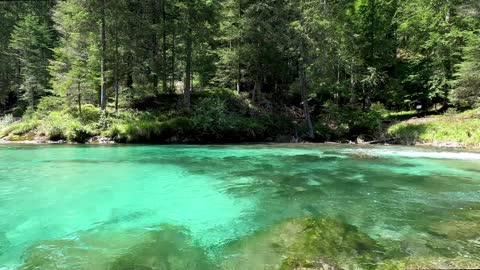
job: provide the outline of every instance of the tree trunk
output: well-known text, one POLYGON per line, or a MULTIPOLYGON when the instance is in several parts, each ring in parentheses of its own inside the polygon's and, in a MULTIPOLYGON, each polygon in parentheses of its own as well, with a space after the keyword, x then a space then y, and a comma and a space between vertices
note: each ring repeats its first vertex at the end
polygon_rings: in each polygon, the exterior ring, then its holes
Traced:
POLYGON ((82 113, 81 98, 81 87, 80 87, 81 85, 79 80, 77 83, 77 92, 78 108, 79 114, 81 117, 82 113))
POLYGON ((115 112, 118 116, 118 112, 119 92, 119 73, 118 69, 119 65, 118 56, 119 58, 118 43, 118 37, 117 30, 115 30, 115 62, 114 77, 115 97, 115 112))
POLYGON ((314 130, 311 118, 309 106, 308 101, 307 85, 306 70, 305 61, 306 55, 304 42, 302 37, 301 45, 302 63, 301 62, 300 73, 300 87, 303 106, 305 119, 308 129, 308 137, 311 139, 315 138, 314 137, 314 130))
POLYGON ((191 77, 192 55, 192 30, 190 26, 189 26, 187 30, 186 39, 186 62, 185 71, 184 92, 184 106, 186 110, 190 110, 190 103, 191 81, 191 77))
POLYGON ((236 89, 237 93, 240 93, 241 89, 241 70, 239 62, 237 65, 237 72, 236 89))
POLYGON ((257 98, 257 94, 260 92, 261 84, 260 80, 257 75, 257 79, 256 77, 254 84, 254 87, 252 91, 251 99, 254 104, 257 98))
POLYGON ((176 92, 175 85, 175 56, 176 58, 175 52, 176 54, 175 48, 176 34, 175 21, 173 21, 172 32, 172 51, 171 70, 171 92, 174 93, 176 92))
POLYGON ((105 110, 106 108, 106 92, 105 75, 106 65, 105 67, 106 47, 106 32, 105 11, 105 0, 101 0, 101 83, 100 102, 101 110, 105 110))
POLYGON ((373 66, 375 61, 375 47, 376 17, 376 0, 369 0, 370 9, 369 16, 370 23, 369 28, 370 26, 369 32, 370 50, 369 54, 368 65, 373 66))
MULTIPOLYGON (((237 67, 237 72, 236 85, 236 89, 237 93, 240 93, 241 89, 241 69, 240 60, 238 57, 237 62, 238 60, 237 67)), ((238 20, 240 21, 242 18, 242 8, 241 1, 238 1, 238 20)), ((242 42, 241 37, 239 37, 239 38, 237 41, 237 54, 239 54, 240 47, 242 42)), ((238 30, 241 31, 240 27, 238 30)))
POLYGON ((35 88, 31 89, 31 107, 33 111, 35 108, 35 89, 33 89, 35 88))
POLYGON ((302 32, 300 38, 300 52, 301 56, 300 69, 300 88, 305 120, 308 128, 308 137, 313 140, 314 136, 314 129, 313 124, 311 118, 309 106, 308 102, 307 81, 306 73, 307 55, 306 47, 305 42, 303 35, 304 29, 304 22, 302 17, 300 21, 302 32))
POLYGON ((162 0, 162 18, 163 22, 162 29, 162 37, 163 41, 162 48, 162 90, 163 92, 167 92, 167 87, 168 89, 167 82, 167 69, 168 71, 167 64, 167 38, 166 27, 167 29, 166 20, 166 0, 162 0))
MULTIPOLYGON (((153 64, 150 68, 152 73, 153 73, 152 80, 152 84, 153 92, 158 99, 159 95, 158 84, 159 80, 157 67, 158 49, 158 43, 157 38, 156 29, 155 27, 151 37, 152 41, 152 58, 151 60, 153 64)), ((152 25, 157 25, 157 0, 152 0, 151 3, 151 8, 152 14, 151 20, 152 18, 152 25)))

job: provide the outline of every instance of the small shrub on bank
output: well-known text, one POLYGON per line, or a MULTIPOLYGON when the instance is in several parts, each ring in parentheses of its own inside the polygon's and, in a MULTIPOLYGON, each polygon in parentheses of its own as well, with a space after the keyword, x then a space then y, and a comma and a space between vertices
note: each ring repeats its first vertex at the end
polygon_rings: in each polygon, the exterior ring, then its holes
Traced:
POLYGON ((82 105, 82 112, 80 113, 77 108, 71 108, 69 111, 72 116, 73 117, 78 119, 82 121, 82 123, 86 124, 95 123, 99 121, 100 116, 101 112, 100 108, 97 107, 91 104, 86 104, 82 105))
POLYGON ((44 118, 40 127, 40 135, 44 135, 47 139, 55 141, 58 140, 64 140, 68 137, 66 135, 69 126, 72 126, 72 122, 75 121, 71 115, 61 112, 51 112, 48 116, 44 118))
POLYGON ((227 110, 225 101, 217 97, 207 97, 202 99, 199 104, 195 108, 192 118, 193 125, 195 129, 203 133, 215 133, 219 128, 223 128, 227 123, 227 110))
POLYGON ((161 143, 170 140, 178 141, 182 138, 188 137, 191 135, 192 123, 190 119, 180 117, 161 122, 140 121, 135 123, 129 123, 124 126, 120 126, 116 125, 111 131, 112 138, 122 139, 128 142, 136 143, 140 142, 161 143))
POLYGON ((82 125, 77 122, 75 122, 67 129, 66 133, 66 137, 68 141, 73 142, 84 143, 88 141, 91 137, 95 135, 93 131, 86 126, 82 125))

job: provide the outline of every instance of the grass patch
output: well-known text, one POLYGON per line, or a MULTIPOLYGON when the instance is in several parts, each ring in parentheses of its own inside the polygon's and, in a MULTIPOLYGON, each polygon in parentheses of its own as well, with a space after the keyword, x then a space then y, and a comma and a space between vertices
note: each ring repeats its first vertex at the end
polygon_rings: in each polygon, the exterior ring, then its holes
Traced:
POLYGON ((467 147, 480 147, 480 110, 477 109, 463 112, 458 114, 448 113, 442 116, 439 116, 413 120, 395 124, 388 129, 388 134, 394 137, 399 143, 411 145, 418 143, 431 143, 454 142, 467 147))

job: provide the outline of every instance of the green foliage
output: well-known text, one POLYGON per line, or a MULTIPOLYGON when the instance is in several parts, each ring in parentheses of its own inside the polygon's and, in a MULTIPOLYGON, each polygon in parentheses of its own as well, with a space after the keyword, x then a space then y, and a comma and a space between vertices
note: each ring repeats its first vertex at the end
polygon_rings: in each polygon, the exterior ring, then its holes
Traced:
POLYGON ((114 124, 104 133, 114 140, 119 142, 140 143, 144 142, 155 143, 182 142, 182 140, 191 135, 191 121, 187 118, 174 118, 163 122, 151 121, 140 121, 130 122, 123 124, 114 124))
POLYGON ((456 75, 458 78, 455 82, 455 88, 452 97, 454 102, 461 107, 471 107, 476 105, 480 105, 480 35, 471 33, 467 45, 464 49, 464 59, 458 66, 458 71, 456 75))
POLYGON ((51 112, 44 120, 41 125, 39 129, 40 129, 40 134, 44 135, 50 140, 66 140, 66 133, 67 129, 71 124, 73 120, 70 115, 60 112, 51 112))
POLYGON ((347 139, 364 134, 375 134, 380 131, 382 124, 382 112, 384 112, 383 108, 375 106, 376 110, 364 111, 359 109, 341 108, 337 105, 332 103, 326 103, 324 111, 319 117, 320 121, 315 124, 317 137, 328 140, 333 139, 347 139))
POLYGON ((195 108, 192 119, 194 127, 198 130, 204 133, 215 133, 219 129, 223 128, 227 123, 228 119, 225 100, 216 97, 210 98, 207 97, 201 100, 200 102, 195 108))
POLYGON ((55 96, 47 96, 40 99, 40 100, 37 106, 36 113, 39 117, 46 117, 50 112, 55 111, 61 111, 66 108, 63 99, 60 98, 55 96))
POLYGON ((25 135, 26 134, 34 131, 39 125, 39 121, 35 119, 31 119, 31 120, 16 122, 10 125, 5 127, 2 129, 0 129, 0 138, 11 136, 25 135))
MULTIPOLYGON (((71 112, 72 116, 73 116, 81 120, 83 124, 84 123, 86 124, 93 123, 99 123, 100 120, 105 121, 106 116, 101 112, 100 108, 97 107, 91 104, 83 104, 81 110, 82 108, 81 115, 80 112, 76 109, 72 109, 71 112)), ((98 125, 102 127, 105 125, 98 125)))
POLYGON ((95 135, 93 131, 79 122, 72 122, 68 127, 68 128, 65 133, 65 136, 68 141, 73 142, 84 143, 88 141, 89 139, 95 135))
POLYGON ((42 21, 40 17, 29 14, 24 17, 16 26, 12 34, 10 45, 22 65, 21 73, 22 79, 20 86, 24 93, 24 98, 29 101, 32 108, 35 106, 36 98, 44 94, 49 87, 48 85, 49 75, 47 69, 51 52, 50 47, 54 44, 47 24, 42 21))
POLYGON ((479 9, 469 0, 450 1, 396 0, 315 1, 244 0, 110 1, 104 6, 103 1, 68 0, 37 3, 5 3, 0 10, 0 19, 3 23, 0 35, 0 112, 21 116, 27 103, 32 108, 25 113, 24 119, 38 118, 47 133, 66 138, 67 129, 42 123, 55 111, 70 115, 72 120, 126 141, 144 138, 157 142, 164 140, 221 141, 252 141, 305 134, 309 112, 315 124, 318 140, 351 138, 363 134, 376 135, 382 126, 382 117, 387 120, 399 120, 408 115, 394 115, 386 110, 413 110, 418 104, 428 109, 434 104, 446 104, 450 99, 458 107, 473 107, 478 103, 479 9), (180 91, 192 92, 192 108, 181 111, 180 91), (98 107, 100 86, 106 86, 107 111, 100 113, 98 107), (184 116, 191 122, 188 129, 164 123, 184 116), (99 37, 100 29, 106 30, 106 43, 99 37), (166 139, 172 128, 182 133, 166 139), (291 119, 295 119, 296 127, 292 126, 291 119))
POLYGON ((442 143, 452 143, 467 147, 476 147, 480 146, 480 120, 478 110, 473 110, 458 114, 448 114, 443 116, 421 119, 417 121, 403 122, 396 124, 389 128, 388 133, 395 138, 402 144, 429 143, 441 144, 442 143))
POLYGON ((13 115, 9 114, 8 114, 1 117, 0 118, 0 130, 5 127, 13 123, 14 121, 13 115))

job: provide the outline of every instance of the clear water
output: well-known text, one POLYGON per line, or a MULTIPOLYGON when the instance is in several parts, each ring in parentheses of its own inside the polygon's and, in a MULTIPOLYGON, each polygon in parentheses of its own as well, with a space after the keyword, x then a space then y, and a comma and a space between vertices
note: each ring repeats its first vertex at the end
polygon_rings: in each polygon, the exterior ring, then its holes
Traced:
MULTIPOLYGON (((59 261, 54 269, 106 269, 105 262, 113 260, 146 237, 147 232, 162 224, 181 227, 214 263, 222 260, 222 248, 227 244, 269 226, 292 218, 310 216, 337 218, 354 225, 374 239, 381 240, 430 239, 436 236, 430 230, 432 224, 458 219, 466 211, 480 211, 480 153, 455 152, 401 147, 372 147, 364 148, 341 146, 290 145, 199 146, 56 146, 0 145, 0 270, 16 269, 34 252, 44 249, 55 249, 62 243, 68 243, 59 249, 51 259, 59 261), (89 267, 81 264, 86 261, 92 261, 89 267), (78 261, 67 257, 78 256, 78 261)), ((457 248, 472 243, 460 237, 451 241, 457 248)), ((480 256, 470 249, 454 251, 461 256, 480 256)))

